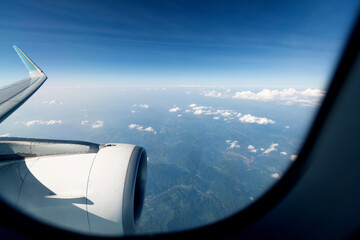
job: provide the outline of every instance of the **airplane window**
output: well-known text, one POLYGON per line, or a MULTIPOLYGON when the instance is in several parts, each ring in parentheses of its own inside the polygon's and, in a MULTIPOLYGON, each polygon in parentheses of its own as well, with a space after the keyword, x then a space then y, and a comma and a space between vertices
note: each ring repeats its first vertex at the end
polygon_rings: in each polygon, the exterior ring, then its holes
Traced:
POLYGON ((352 26, 359 1, 274 1, 87 1, 16 1, 4 1, 0 10, 1 56, 0 123, 0 199, 39 221, 70 231, 103 236, 170 232, 195 228, 224 219, 249 206, 280 180, 290 165, 295 161, 318 109, 326 94, 328 84, 352 26))

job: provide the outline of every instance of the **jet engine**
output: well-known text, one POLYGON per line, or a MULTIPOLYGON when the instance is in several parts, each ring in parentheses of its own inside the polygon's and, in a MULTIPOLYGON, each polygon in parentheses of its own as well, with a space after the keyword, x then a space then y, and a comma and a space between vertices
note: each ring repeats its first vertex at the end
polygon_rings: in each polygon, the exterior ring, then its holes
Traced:
POLYGON ((44 223, 65 229, 88 234, 104 236, 118 236, 135 232, 138 225, 144 201, 147 176, 147 157, 145 149, 138 146, 126 144, 107 144, 101 145, 87 142, 14 138, 1 138, 0 143, 0 196, 5 202, 26 214, 44 223))

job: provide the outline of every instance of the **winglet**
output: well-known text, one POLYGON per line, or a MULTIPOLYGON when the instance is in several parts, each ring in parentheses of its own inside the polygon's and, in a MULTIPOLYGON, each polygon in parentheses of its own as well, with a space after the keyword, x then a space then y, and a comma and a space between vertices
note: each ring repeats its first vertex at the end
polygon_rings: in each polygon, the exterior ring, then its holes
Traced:
POLYGON ((15 45, 13 45, 13 47, 16 52, 30 73, 38 72, 42 73, 42 70, 38 67, 37 66, 21 49, 15 45))

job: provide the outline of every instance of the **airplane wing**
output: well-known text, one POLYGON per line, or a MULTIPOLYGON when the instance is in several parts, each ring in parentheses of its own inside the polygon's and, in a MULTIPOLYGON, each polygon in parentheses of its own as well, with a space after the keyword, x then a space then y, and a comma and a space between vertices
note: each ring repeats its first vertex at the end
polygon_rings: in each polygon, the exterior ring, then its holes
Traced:
POLYGON ((42 84, 46 81, 47 77, 39 67, 18 47, 14 45, 13 47, 24 64, 27 68, 29 72, 29 77, 19 81, 7 86, 2 87, 0 90, 0 123, 6 119, 9 116, 25 102, 40 88, 42 84))
MULTIPOLYGON (((117 236, 134 232, 138 226, 144 199, 147 176, 147 158, 145 149, 136 145, 114 143, 108 144, 99 144, 79 141, 57 140, 27 138, 1 137, 0 142, 0 199, 22 212, 44 223, 61 228, 87 234, 105 236, 117 236)), ((29 71, 29 77, 0 89, 0 122, 7 118, 39 89, 47 78, 43 71, 18 47, 13 47, 29 71)))

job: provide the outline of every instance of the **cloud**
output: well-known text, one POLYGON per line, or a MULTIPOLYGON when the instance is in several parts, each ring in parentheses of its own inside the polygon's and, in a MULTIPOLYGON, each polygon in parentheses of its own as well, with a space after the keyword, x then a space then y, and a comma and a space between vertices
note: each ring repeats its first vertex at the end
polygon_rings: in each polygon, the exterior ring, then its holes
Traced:
POLYGON ((214 90, 212 91, 204 92, 203 95, 206 96, 211 97, 220 98, 222 97, 222 93, 221 92, 217 92, 214 90))
POLYGON ((151 132, 155 134, 157 134, 157 131, 156 131, 151 127, 150 126, 145 128, 145 127, 142 126, 137 124, 130 124, 128 127, 131 129, 135 129, 142 132, 151 132))
POLYGON ((285 152, 280 152, 280 154, 286 156, 288 154, 285 152))
POLYGON ((39 120, 31 120, 33 121, 29 121, 25 123, 27 127, 29 127, 35 125, 58 125, 62 124, 62 121, 60 120, 51 120, 47 121, 39 120))
POLYGON ((151 105, 145 104, 140 104, 139 107, 144 109, 148 109, 150 106, 151 105))
POLYGON ((51 105, 57 104, 61 105, 64 103, 62 102, 58 102, 58 100, 57 99, 53 99, 49 101, 43 101, 42 103, 48 104, 51 105))
POLYGON ((10 133, 5 133, 7 134, 1 134, 0 137, 9 137, 10 135, 10 133))
POLYGON ((141 125, 134 124, 130 124, 129 127, 130 129, 137 128, 135 127, 139 126, 141 125))
POLYGON ((104 126, 104 122, 99 120, 98 120, 92 124, 91 127, 94 128, 99 128, 104 126))
POLYGON ((257 117, 250 114, 247 114, 239 118, 239 121, 247 123, 256 123, 262 125, 273 124, 276 122, 272 120, 262 117, 257 117))
POLYGON ((295 161, 297 157, 297 155, 291 155, 290 158, 291 161, 295 161))
POLYGON ((286 129, 289 129, 291 127, 289 126, 285 126, 286 129))
POLYGON ((81 120, 81 125, 88 125, 89 123, 89 121, 87 120, 83 120, 82 122, 81 120))
POLYGON ((180 108, 179 107, 175 107, 170 109, 169 108, 169 112, 176 112, 180 110, 180 108))
POLYGON ((252 145, 248 145, 248 150, 251 152, 256 153, 257 151, 257 149, 254 149, 256 148, 252 145))
POLYGON ((235 141, 231 142, 231 140, 226 140, 226 144, 227 142, 230 146, 229 145, 228 149, 239 148, 240 148, 240 144, 239 146, 238 141, 235 141))
POLYGON ((257 117, 250 114, 246 114, 244 115, 233 110, 225 109, 214 109, 213 107, 209 106, 199 106, 196 104, 192 104, 188 106, 192 109, 187 109, 186 108, 185 113, 189 113, 191 112, 195 115, 214 115, 213 119, 215 120, 219 120, 221 118, 226 121, 232 120, 238 118, 240 122, 249 123, 254 123, 262 125, 273 124, 275 124, 275 121, 264 117, 257 117))
POLYGON ((291 105, 295 103, 299 103, 303 106, 317 106, 322 98, 326 95, 326 91, 319 89, 314 89, 308 88, 302 91, 291 88, 286 89, 278 90, 264 89, 260 90, 262 91, 255 92, 247 90, 245 91, 238 91, 232 94, 227 90, 224 92, 218 92, 214 90, 208 91, 203 92, 202 95, 209 97, 222 98, 228 98, 248 100, 261 101, 267 102, 274 101, 286 105, 291 105))
POLYGON ((133 104, 132 107, 136 107, 144 109, 147 109, 151 106, 148 104, 133 104))
POLYGON ((280 177, 281 177, 279 173, 275 173, 271 175, 271 177, 276 179, 280 179, 280 177))
POLYGON ((264 154, 267 154, 273 151, 277 151, 276 147, 280 145, 276 143, 273 144, 271 144, 269 148, 265 150, 264 149, 264 154))
POLYGON ((90 121, 86 120, 82 120, 84 121, 81 121, 81 125, 86 126, 91 126, 91 128, 100 128, 104 126, 104 122, 100 120, 98 120, 94 122, 91 124, 90 125, 90 121))
POLYGON ((55 99, 51 99, 53 100, 50 100, 48 104, 52 105, 50 104, 56 104, 57 102, 57 100, 55 99))
POLYGON ((228 111, 224 111, 226 112, 221 113, 221 116, 227 117, 232 115, 233 114, 228 111))
POLYGON ((144 131, 151 132, 155 133, 155 131, 152 127, 148 127, 144 129, 144 131))
POLYGON ((325 91, 318 89, 314 89, 308 88, 300 93, 304 96, 322 97, 325 96, 325 91))

